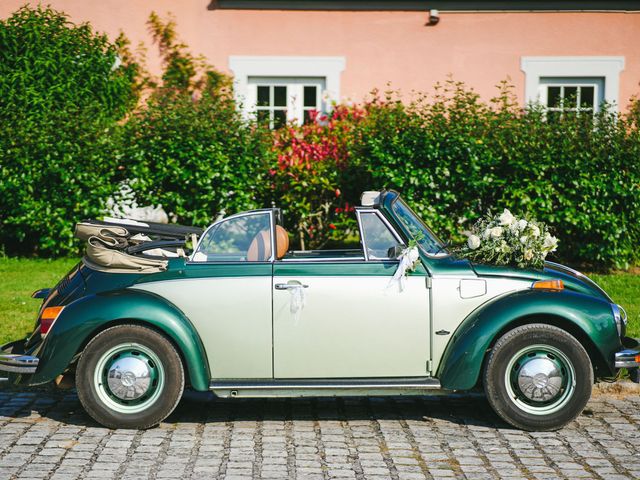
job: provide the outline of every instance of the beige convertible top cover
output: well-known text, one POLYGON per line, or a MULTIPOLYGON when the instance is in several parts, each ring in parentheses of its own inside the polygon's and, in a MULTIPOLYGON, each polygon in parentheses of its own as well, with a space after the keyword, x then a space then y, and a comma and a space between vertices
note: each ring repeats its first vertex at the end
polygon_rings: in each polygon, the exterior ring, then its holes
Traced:
POLYGON ((76 237, 87 241, 86 254, 82 261, 90 268, 101 271, 112 273, 155 273, 167 270, 168 260, 150 258, 141 256, 130 255, 121 250, 130 244, 129 240, 130 234, 126 228, 117 226, 106 226, 87 223, 78 223, 74 232, 76 237))

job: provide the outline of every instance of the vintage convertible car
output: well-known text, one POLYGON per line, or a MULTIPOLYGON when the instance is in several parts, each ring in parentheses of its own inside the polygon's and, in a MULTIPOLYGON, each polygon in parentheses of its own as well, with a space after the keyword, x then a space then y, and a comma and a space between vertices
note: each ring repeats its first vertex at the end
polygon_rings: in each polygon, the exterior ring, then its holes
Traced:
POLYGON ((602 289, 584 275, 561 265, 548 263, 543 272, 473 264, 450 255, 443 244, 394 191, 366 192, 355 212, 359 226, 361 249, 347 250, 289 251, 289 238, 276 207, 246 212, 218 220, 206 230, 126 221, 82 222, 75 233, 88 241, 87 254, 54 288, 34 292, 34 297, 44 299, 34 331, 27 339, 2 346, 0 368, 13 383, 27 385, 74 380, 81 403, 94 419, 107 427, 146 428, 159 423, 175 409, 186 386, 224 398, 362 395, 421 395, 483 388, 489 402, 500 417, 516 427, 529 430, 557 429, 576 417, 588 401, 595 378, 612 377, 623 367, 636 374, 640 359, 639 343, 625 336, 626 314, 602 289), (394 280, 401 254, 412 239, 418 243, 419 261, 413 271, 394 280), (191 253, 184 244, 197 240, 191 253))

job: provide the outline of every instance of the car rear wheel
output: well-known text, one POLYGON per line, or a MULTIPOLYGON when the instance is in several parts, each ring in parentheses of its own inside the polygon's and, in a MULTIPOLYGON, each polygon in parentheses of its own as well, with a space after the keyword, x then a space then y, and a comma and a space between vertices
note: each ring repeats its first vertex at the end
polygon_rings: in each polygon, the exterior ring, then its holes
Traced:
POLYGON ((508 332, 497 341, 488 357, 484 374, 484 388, 488 401, 499 416, 511 425, 526 430, 553 430, 561 428, 579 415, 590 398, 593 382, 593 371, 590 359, 583 346, 569 333, 559 328, 545 324, 529 324, 514 329, 508 332))
POLYGON ((144 429, 154 426, 164 419, 174 410, 181 398, 185 383, 183 366, 179 355, 173 346, 164 336, 149 328, 138 325, 125 324, 112 327, 102 332, 91 340, 82 353, 76 371, 76 384, 79 398, 86 411, 99 423, 110 428, 135 428, 144 429))

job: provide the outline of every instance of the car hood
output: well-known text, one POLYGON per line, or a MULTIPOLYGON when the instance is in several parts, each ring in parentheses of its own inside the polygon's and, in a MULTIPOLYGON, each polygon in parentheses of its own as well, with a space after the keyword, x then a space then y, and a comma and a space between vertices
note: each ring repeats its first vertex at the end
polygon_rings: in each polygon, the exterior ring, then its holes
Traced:
POLYGON ((613 304, 613 301, 605 291, 592 280, 585 275, 575 270, 563 265, 551 262, 545 262, 544 270, 519 269, 515 267, 474 264, 472 266, 476 274, 483 277, 489 276, 490 277, 497 276, 531 280, 532 281, 557 279, 562 280, 567 289, 598 298, 613 304))

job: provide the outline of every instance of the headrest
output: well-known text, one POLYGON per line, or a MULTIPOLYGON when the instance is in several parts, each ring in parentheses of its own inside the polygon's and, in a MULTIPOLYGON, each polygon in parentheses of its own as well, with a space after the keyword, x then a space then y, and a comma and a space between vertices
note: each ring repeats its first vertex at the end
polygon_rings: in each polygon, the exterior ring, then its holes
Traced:
POLYGON ((289 248, 289 236, 286 230, 280 225, 276 225, 276 253, 277 259, 282 259, 286 254, 289 248))
MULTIPOLYGON (((268 261, 271 256, 271 242, 269 229, 264 229, 255 236, 250 244, 247 254, 247 261, 268 261)), ((289 246, 289 238, 288 234, 284 228, 278 225, 276 227, 276 255, 277 259, 281 259, 287 253, 289 246)))

